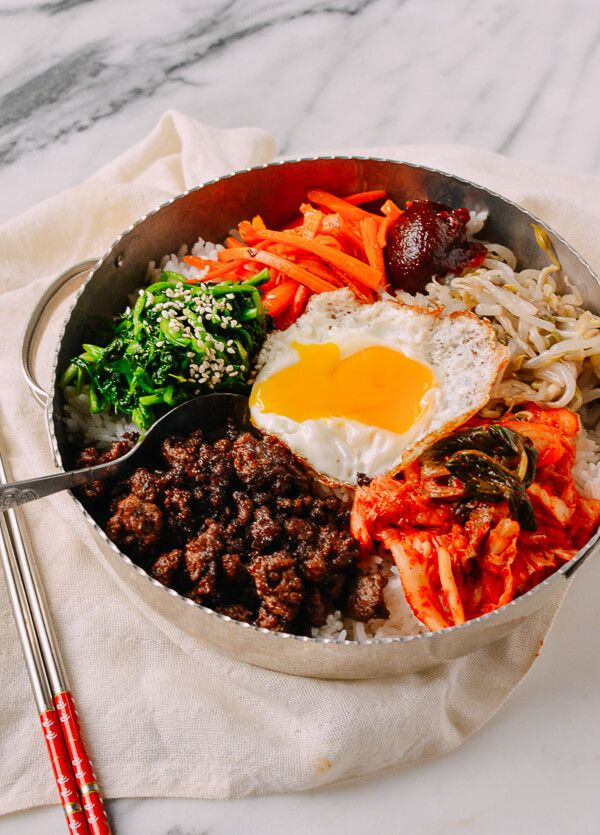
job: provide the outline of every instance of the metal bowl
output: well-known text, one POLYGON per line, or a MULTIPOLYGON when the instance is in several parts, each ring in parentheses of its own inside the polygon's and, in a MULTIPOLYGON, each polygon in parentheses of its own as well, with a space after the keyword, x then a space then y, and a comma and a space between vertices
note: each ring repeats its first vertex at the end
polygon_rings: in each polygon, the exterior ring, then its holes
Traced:
MULTIPOLYGON (((275 163, 225 176, 173 198, 128 228, 91 270, 89 264, 76 267, 61 276, 37 306, 24 343, 24 369, 38 399, 47 400, 47 422, 55 463, 63 469, 72 465, 74 453, 65 434, 62 393, 55 383, 73 355, 78 353, 98 316, 112 316, 127 306, 129 294, 142 284, 148 262, 196 241, 199 236, 211 241, 221 241, 240 220, 260 213, 270 228, 290 222, 309 187, 317 187, 341 194, 383 188, 398 202, 419 198, 490 212, 485 230, 486 238, 512 248, 522 266, 544 267, 544 256, 537 246, 531 225, 533 220, 547 230, 566 274, 583 295, 583 305, 600 313, 600 281, 587 264, 561 237, 518 205, 471 182, 429 168, 382 159, 355 157, 325 157, 275 163), (39 316, 57 286, 90 270, 68 314, 56 350, 49 396, 33 381, 29 361, 29 352, 39 316)), ((128 558, 107 537, 74 495, 73 499, 87 519, 101 545, 103 554, 127 585, 148 604, 181 629, 243 661, 290 674, 342 679, 380 677, 422 669, 466 654, 509 633, 534 612, 564 594, 566 580, 597 546, 597 534, 574 558, 533 590, 503 607, 463 625, 413 637, 376 639, 360 643, 309 638, 277 633, 229 619, 164 587, 128 558)))

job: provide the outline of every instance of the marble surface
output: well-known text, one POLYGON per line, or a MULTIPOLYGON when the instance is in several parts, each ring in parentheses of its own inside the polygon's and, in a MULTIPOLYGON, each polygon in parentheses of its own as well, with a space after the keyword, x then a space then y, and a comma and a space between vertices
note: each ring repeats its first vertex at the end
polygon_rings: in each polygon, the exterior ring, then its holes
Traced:
MULTIPOLYGON (((220 126, 259 125, 274 133, 281 154, 324 152, 342 147, 427 142, 457 142, 589 172, 600 172, 600 108, 596 105, 600 74, 600 4, 593 0, 265 0, 175 0, 149 3, 145 0, 0 0, 0 221, 83 179, 150 130, 164 110, 173 107, 220 126)), ((451 756, 415 768, 309 794, 230 801, 118 800, 109 805, 117 834, 178 835, 342 831, 350 835, 374 832, 449 835, 461 833, 597 833, 597 788, 600 775, 600 607, 600 565, 587 565, 578 575, 537 666, 497 716, 483 731, 451 756)), ((54 807, 0 818, 0 833, 45 835, 63 831, 62 813, 54 807)))

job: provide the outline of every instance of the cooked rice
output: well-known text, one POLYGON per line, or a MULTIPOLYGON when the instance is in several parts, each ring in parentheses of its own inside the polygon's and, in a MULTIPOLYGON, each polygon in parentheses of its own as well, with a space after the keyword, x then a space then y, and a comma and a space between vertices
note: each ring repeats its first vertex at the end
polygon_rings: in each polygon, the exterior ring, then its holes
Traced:
MULTIPOLYGON (((487 242, 488 256, 481 266, 458 277, 450 275, 430 282, 423 294, 396 293, 403 302, 431 307, 442 306, 446 311, 469 310, 490 321, 500 341, 510 349, 510 360, 486 410, 488 416, 499 414, 503 407, 533 400, 555 408, 568 407, 581 413, 587 426, 592 427, 600 423, 600 317, 582 308, 580 295, 561 274, 560 264, 553 262, 541 270, 528 269, 518 270, 514 254, 505 246, 487 242)), ((339 641, 417 635, 426 630, 414 615, 405 597, 397 567, 387 561, 390 574, 384 592, 385 603, 391 615, 388 620, 376 619, 365 624, 342 617, 340 610, 328 615, 325 626, 312 630, 312 637, 326 637, 339 641)), ((65 389, 65 424, 71 441, 105 448, 128 431, 136 431, 136 427, 122 417, 106 414, 90 414, 87 386, 78 392, 71 385, 65 389)), ((600 431, 582 429, 579 437, 574 475, 578 488, 584 496, 600 499, 600 431)), ((183 260, 189 249, 184 245, 177 252, 164 256, 158 264, 150 261, 145 278, 150 283, 159 280, 163 271, 173 271, 187 278, 201 278, 208 271, 186 264, 183 260)), ((224 247, 199 238, 190 253, 201 258, 218 260, 218 254, 224 247)), ((471 212, 467 228, 469 236, 475 235, 483 228, 488 212, 471 212)))
POLYGON ((106 412, 95 414, 90 414, 89 395, 89 387, 85 384, 79 393, 74 386, 67 386, 64 391, 65 403, 65 424, 68 438, 73 442, 84 445, 94 445, 101 449, 105 449, 128 432, 139 432, 138 428, 124 417, 112 415, 106 412))
POLYGON ((340 641, 351 640, 362 642, 375 638, 379 639, 415 635, 423 633, 426 629, 415 616, 406 599, 397 567, 393 563, 389 567, 389 574, 388 581, 384 589, 384 601, 390 613, 389 619, 374 619, 365 623, 342 617, 341 611, 337 611, 329 615, 324 626, 319 628, 313 628, 311 632, 312 637, 329 638, 340 641))
MULTIPOLYGON (((159 280, 163 272, 168 271, 175 272, 186 278, 198 279, 206 275, 208 268, 199 268, 187 264, 183 259, 188 253, 188 245, 182 245, 177 252, 164 256, 158 264, 153 261, 149 262, 146 273, 146 279, 149 284, 159 280)), ((224 250, 225 246, 207 241, 200 237, 193 246, 190 254, 203 259, 217 261, 219 252, 224 250)))

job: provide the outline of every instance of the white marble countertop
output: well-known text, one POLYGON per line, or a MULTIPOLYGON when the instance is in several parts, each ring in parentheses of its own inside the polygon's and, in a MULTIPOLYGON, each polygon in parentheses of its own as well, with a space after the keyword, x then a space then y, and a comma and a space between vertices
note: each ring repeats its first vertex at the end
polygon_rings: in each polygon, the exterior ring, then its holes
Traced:
MULTIPOLYGON (((291 0, 147 2, 143 0, 0 0, 0 221, 81 180, 149 131, 164 110, 173 107, 219 126, 258 125, 274 133, 281 154, 325 152, 341 147, 428 142, 457 142, 589 172, 600 172, 600 4, 593 0, 291 0)), ((350 835, 375 832, 429 835, 524 833, 597 833, 600 762, 600 606, 600 564, 590 564, 579 573, 538 663, 523 684, 489 725, 451 756, 414 768, 313 793, 232 801, 120 800, 109 804, 118 835, 230 835, 342 831, 350 835)), ((45 835, 63 832, 62 813, 54 807, 0 818, 0 833, 45 835)))

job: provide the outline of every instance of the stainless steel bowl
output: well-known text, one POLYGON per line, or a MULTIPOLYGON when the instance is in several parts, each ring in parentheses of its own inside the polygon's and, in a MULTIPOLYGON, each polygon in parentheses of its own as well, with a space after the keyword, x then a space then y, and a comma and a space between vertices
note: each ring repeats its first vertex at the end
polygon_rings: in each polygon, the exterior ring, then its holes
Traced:
MULTIPOLYGON (((536 244, 531 225, 534 220, 547 230, 566 273, 582 294, 585 306, 600 313, 600 281, 587 264, 561 237, 518 205, 471 182, 429 168, 382 159, 355 157, 325 157, 275 163, 221 177, 172 199, 130 226, 96 264, 81 264, 59 277, 35 309, 23 346, 24 372, 37 398, 46 404, 46 415, 55 464, 64 469, 73 464, 73 451, 64 433, 62 395, 56 381, 85 338, 98 315, 111 316, 126 307, 129 294, 142 284, 148 262, 178 250, 183 243, 191 246, 199 237, 218 242, 241 220, 260 213, 271 228, 292 220, 309 187, 318 187, 341 194, 383 188, 398 202, 419 198, 490 212, 485 231, 486 238, 512 248, 521 265, 541 268, 546 260, 536 244), (37 383, 30 368, 30 350, 40 317, 56 288, 83 274, 88 274, 67 316, 57 345, 49 397, 37 383)), ((414 637, 394 638, 357 643, 308 638, 275 633, 248 624, 236 622, 182 596, 158 583, 116 547, 73 495, 79 511, 85 515, 102 548, 102 552, 127 585, 148 604, 181 629, 243 661, 287 673, 325 678, 352 679, 386 676, 422 669, 466 654, 507 634, 534 612, 564 594, 566 580, 597 546, 598 534, 566 565, 531 591, 502 608, 463 625, 414 637)))

